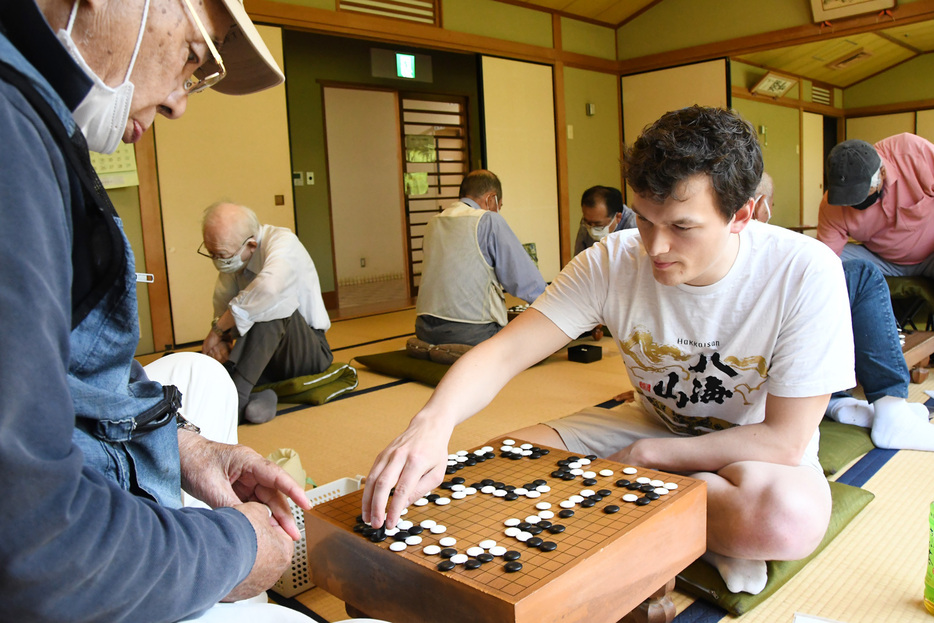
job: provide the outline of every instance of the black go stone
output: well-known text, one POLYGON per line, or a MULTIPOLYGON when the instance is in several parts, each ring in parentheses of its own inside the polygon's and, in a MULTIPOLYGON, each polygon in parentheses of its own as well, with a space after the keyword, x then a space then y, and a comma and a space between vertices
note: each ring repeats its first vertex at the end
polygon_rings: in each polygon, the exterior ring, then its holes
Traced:
POLYGON ((583 508, 591 508, 596 505, 596 501, 591 498, 586 498, 579 504, 583 508))
POLYGON ((606 496, 598 495, 600 494, 596 494, 588 498, 596 502, 602 501, 602 500, 606 496))
POLYGON ((509 561, 513 561, 517 560, 521 557, 521 553, 515 550, 509 550, 503 554, 503 559, 509 561))
POLYGON ((533 451, 529 456, 530 459, 535 460, 542 458, 543 455, 539 452, 535 452, 533 451))
POLYGON ((361 530, 361 532, 363 536, 368 538, 373 534, 375 533, 377 529, 372 527, 373 526, 367 526, 361 530))
POLYGON ((376 543, 380 542, 385 541, 387 537, 384 531, 376 531, 368 537, 371 542, 376 543))
POLYGON ((455 477, 451 479, 451 483, 454 484, 463 484, 467 481, 462 477, 455 477))
POLYGON ((519 495, 513 491, 509 491, 503 498, 508 501, 513 501, 517 499, 518 499, 519 495))
POLYGON ((362 514, 360 515, 359 515, 355 518, 356 522, 361 523, 363 523, 363 518, 362 514))
POLYGON ((520 460, 525 457, 518 453, 511 453, 509 457, 510 459, 515 460, 520 460))
POLYGON ((480 484, 483 486, 487 486, 494 485, 494 481, 492 479, 486 478, 488 479, 483 479, 480 484))
POLYGON ((643 506, 647 505, 651 503, 650 499, 646 497, 641 497, 635 501, 635 504, 639 506, 643 506))
POLYGON ((408 531, 400 531, 395 534, 394 534, 392 538, 396 541, 403 541, 411 535, 408 531))
POLYGON ((550 541, 544 541, 538 546, 541 552, 549 552, 553 551, 557 549, 557 543, 550 541))
POLYGON ((542 455, 546 455, 550 454, 550 449, 546 448, 540 448, 539 451, 542 455))
POLYGON ((588 455, 585 457, 583 458, 586 458, 591 461, 594 461, 598 459, 599 458, 595 455, 591 454, 592 455, 588 455))
POLYGON ((457 549, 453 548, 445 548, 441 550, 440 555, 443 558, 450 558, 458 553, 457 549))
POLYGON ((470 558, 464 562, 464 567, 469 570, 477 569, 482 565, 481 561, 475 558, 470 558))
POLYGON ((582 481, 582 484, 586 486, 593 486, 597 484, 598 483, 597 479, 591 478, 587 478, 582 481))
POLYGON ((485 563, 492 562, 496 557, 486 551, 485 553, 480 554, 476 557, 481 563, 485 563))
POLYGON ((637 482, 630 482, 630 484, 626 485, 626 488, 634 491, 641 490, 641 484, 637 482))
POLYGON ((537 524, 529 527, 526 531, 534 536, 539 534, 544 531, 545 528, 537 524))
POLYGON ((544 521, 541 521, 537 524, 536 525, 544 530, 549 528, 553 525, 552 522, 546 520, 542 520, 544 521))
POLYGON ((430 502, 433 502, 441 497, 439 494, 431 493, 424 497, 430 502))
POLYGON ((612 495, 612 491, 607 489, 601 489, 596 492, 599 496, 606 497, 612 495))
POLYGON ((516 490, 516 486, 512 485, 506 485, 503 487, 506 491, 510 491, 509 492, 516 490))
POLYGON ((548 531, 553 534, 559 534, 565 531, 565 526, 561 524, 554 524, 548 528, 548 531))
POLYGON ((575 456, 571 456, 567 458, 568 463, 569 462, 577 462, 579 461, 581 457, 575 456))
POLYGON ((451 475, 457 472, 458 471, 455 466, 448 466, 445 471, 446 476, 447 475, 451 475))
POLYGON ((569 471, 562 476, 562 480, 569 481, 576 479, 575 475, 570 473, 569 471))
POLYGON ((565 519, 569 518, 574 516, 574 511, 570 509, 564 509, 560 511, 559 510, 558 516, 565 519))
POLYGON ((470 485, 470 486, 475 489, 479 490, 480 489, 484 486, 483 484, 479 482, 476 482, 470 485))
POLYGON ((521 570, 523 566, 520 562, 513 560, 514 561, 507 562, 504 566, 505 571, 510 573, 517 572, 521 570))
POLYGON ((619 506, 615 505, 609 505, 603 508, 605 514, 613 514, 619 512, 620 508, 619 506))
POLYGON ((654 491, 646 492, 644 497, 645 497, 653 501, 660 499, 660 495, 653 490, 654 491))
POLYGON ((506 486, 505 483, 496 481, 492 483, 495 488, 498 489, 505 489, 506 486))
POLYGON ((440 488, 443 489, 447 490, 451 490, 453 483, 449 481, 445 481, 441 483, 440 488))
POLYGON ((626 479, 621 479, 616 481, 615 485, 618 487, 628 487, 631 483, 632 482, 626 479))
POLYGON ((408 533, 411 535, 417 535, 421 534, 424 530, 423 526, 417 525, 413 525, 412 527, 408 529, 408 533))
POLYGON ((470 458, 463 463, 463 465, 468 466, 475 466, 477 463, 477 459, 470 458))
POLYGON ((566 472, 562 470, 556 470, 550 473, 553 478, 562 478, 563 476, 566 472))
POLYGON ((445 572, 453 570, 456 566, 456 564, 449 560, 443 560, 437 564, 437 570, 445 572))
POLYGON ((568 459, 563 459, 556 462, 556 464, 560 467, 566 467, 572 462, 568 459))
POLYGON ((358 523, 353 526, 353 531, 357 533, 361 533, 366 527, 369 527, 367 525, 361 522, 358 523))
POLYGON ((537 536, 531 538, 526 541, 526 545, 529 547, 537 548, 543 543, 543 539, 537 536))
POLYGON ((532 525, 531 523, 525 522, 523 521, 516 525, 518 529, 523 531, 527 531, 532 525))
POLYGON ((533 480, 533 484, 537 487, 538 486, 542 486, 547 484, 547 481, 543 479, 538 479, 534 481, 533 480))
POLYGON ((524 488, 529 491, 534 490, 537 486, 533 483, 527 483, 523 485, 523 489, 524 488))
POLYGON ((654 487, 649 483, 645 483, 640 486, 641 491, 646 493, 650 492, 654 492, 654 487))

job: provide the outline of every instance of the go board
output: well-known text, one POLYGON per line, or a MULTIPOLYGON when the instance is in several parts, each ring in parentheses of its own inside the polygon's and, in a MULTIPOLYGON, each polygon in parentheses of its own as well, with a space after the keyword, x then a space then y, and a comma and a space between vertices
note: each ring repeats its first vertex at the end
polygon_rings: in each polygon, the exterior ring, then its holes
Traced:
POLYGON ((383 535, 359 522, 362 490, 312 508, 305 516, 309 565, 314 583, 368 616, 399 622, 505 623, 592 622, 614 623, 639 605, 706 550, 706 488, 702 481, 552 449, 527 447, 521 455, 522 440, 507 446, 501 438, 483 449, 451 455, 445 482, 417 506, 410 506, 402 519, 414 525, 444 525, 443 533, 424 529, 400 552, 402 534, 383 535), (457 559, 425 554, 426 546, 440 545, 443 538, 454 538, 457 559), (504 523, 509 519, 518 520, 518 533, 504 523), (509 562, 522 564, 520 570, 508 570, 509 562), (561 510, 572 510, 573 516, 560 517, 561 510), (550 522, 549 526, 536 532, 535 527, 550 522))

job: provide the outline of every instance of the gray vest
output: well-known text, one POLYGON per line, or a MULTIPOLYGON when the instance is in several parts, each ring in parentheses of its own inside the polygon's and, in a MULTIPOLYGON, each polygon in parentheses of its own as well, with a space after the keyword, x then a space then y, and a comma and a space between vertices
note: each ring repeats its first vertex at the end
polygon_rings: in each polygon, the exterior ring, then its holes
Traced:
POLYGON ((429 221, 423 245, 423 272, 416 307, 417 315, 425 314, 447 320, 475 324, 496 323, 504 327, 507 320, 503 289, 495 275, 494 268, 487 263, 479 246, 477 233, 484 211, 460 202, 456 202, 429 221))

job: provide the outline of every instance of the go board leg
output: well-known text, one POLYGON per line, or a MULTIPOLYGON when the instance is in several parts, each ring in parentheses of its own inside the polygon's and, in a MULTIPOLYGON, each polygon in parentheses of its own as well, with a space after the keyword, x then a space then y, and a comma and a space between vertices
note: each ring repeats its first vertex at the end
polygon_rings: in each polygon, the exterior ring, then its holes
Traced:
POLYGON ((671 623, 677 614, 675 606, 670 596, 675 586, 675 581, 673 577, 668 583, 653 594, 634 610, 621 619, 619 623, 671 623))

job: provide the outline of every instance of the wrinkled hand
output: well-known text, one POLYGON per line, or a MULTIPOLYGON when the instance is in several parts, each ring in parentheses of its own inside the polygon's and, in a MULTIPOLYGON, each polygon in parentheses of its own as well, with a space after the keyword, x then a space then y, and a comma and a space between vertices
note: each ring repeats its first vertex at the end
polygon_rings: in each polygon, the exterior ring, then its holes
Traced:
POLYGON ((301 488, 282 468, 245 446, 224 444, 211 441, 189 431, 179 430, 179 445, 182 481, 182 489, 214 508, 223 507, 237 507, 246 502, 259 502, 269 507, 277 524, 295 541, 302 539, 284 495, 290 498, 301 508, 308 510, 311 504, 301 488))
POLYGON ((375 527, 396 525, 400 519, 402 510, 441 483, 447 466, 447 447, 453 427, 413 420, 408 428, 378 455, 367 477, 362 503, 362 514, 365 521, 375 527), (394 492, 390 500, 390 492, 394 487, 394 492))
POLYGON ((235 505, 234 508, 242 513, 248 518, 256 533, 257 547, 256 559, 248 576, 221 601, 237 601, 255 596, 274 585, 291 563, 294 551, 292 541, 275 519, 269 516, 268 509, 260 504, 252 503, 235 505))
POLYGON ((231 347, 230 341, 216 334, 210 330, 202 345, 202 353, 211 357, 223 364, 229 359, 231 347))

